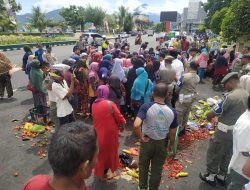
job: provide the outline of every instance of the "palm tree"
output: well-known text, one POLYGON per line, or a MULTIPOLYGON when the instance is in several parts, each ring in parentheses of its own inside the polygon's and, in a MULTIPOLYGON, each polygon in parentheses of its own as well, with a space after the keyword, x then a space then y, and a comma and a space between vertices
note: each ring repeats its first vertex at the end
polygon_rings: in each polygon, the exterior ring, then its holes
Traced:
POLYGON ((32 7, 32 13, 30 19, 30 21, 33 27, 38 29, 41 34, 42 32, 46 27, 46 18, 44 13, 42 12, 40 7, 38 6, 36 7, 32 7))
POLYGON ((128 9, 123 6, 120 6, 118 9, 119 11, 117 15, 118 17, 118 22, 120 31, 122 31, 124 28, 124 24, 125 18, 128 12, 128 9))

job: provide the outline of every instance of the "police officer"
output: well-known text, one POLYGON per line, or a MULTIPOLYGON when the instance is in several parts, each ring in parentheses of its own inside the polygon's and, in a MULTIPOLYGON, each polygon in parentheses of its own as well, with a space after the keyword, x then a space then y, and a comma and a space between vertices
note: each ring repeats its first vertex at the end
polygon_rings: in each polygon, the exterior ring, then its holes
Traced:
POLYGON ((233 136, 232 134, 234 125, 241 114, 245 112, 247 105, 248 93, 244 89, 239 86, 239 80, 237 72, 233 72, 228 74, 223 78, 222 83, 228 92, 224 95, 222 99, 218 104, 213 107, 213 111, 206 116, 209 121, 214 120, 218 115, 218 126, 215 131, 214 137, 210 139, 209 147, 207 153, 207 173, 200 173, 200 178, 211 185, 216 187, 216 180, 223 185, 227 184, 226 183, 228 167, 230 160, 232 156, 233 148, 233 136))
POLYGON ((250 54, 245 54, 247 55, 243 55, 241 59, 241 63, 242 67, 240 71, 239 70, 239 75, 242 76, 248 74, 250 70, 250 54))
POLYGON ((106 36, 103 36, 103 39, 101 44, 102 52, 103 57, 105 54, 106 49, 107 50, 109 43, 106 39, 106 36))

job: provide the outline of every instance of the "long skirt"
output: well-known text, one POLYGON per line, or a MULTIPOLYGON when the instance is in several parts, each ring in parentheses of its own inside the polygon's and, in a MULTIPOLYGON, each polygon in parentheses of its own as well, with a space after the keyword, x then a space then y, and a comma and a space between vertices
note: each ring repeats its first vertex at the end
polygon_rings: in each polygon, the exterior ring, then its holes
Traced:
POLYGON ((47 106, 46 99, 46 94, 42 92, 36 91, 37 92, 32 92, 34 103, 34 107, 38 109, 43 109, 41 108, 47 106))

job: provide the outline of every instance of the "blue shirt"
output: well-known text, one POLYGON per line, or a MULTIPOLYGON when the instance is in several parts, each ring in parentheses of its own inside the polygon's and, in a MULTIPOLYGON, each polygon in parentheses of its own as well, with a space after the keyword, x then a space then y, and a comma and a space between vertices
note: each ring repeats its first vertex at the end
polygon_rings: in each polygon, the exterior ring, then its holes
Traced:
POLYGON ((154 103, 155 102, 152 102, 144 104, 140 107, 140 109, 137 116, 138 117, 143 120, 142 128, 142 132, 150 138, 154 140, 162 140, 166 138, 168 133, 169 133, 169 128, 175 128, 178 126, 177 117, 176 111, 172 108, 164 104, 154 103))
POLYGON ((44 60, 43 60, 42 56, 45 51, 45 50, 42 49, 42 50, 39 49, 35 51, 35 56, 37 56, 37 59, 40 61, 41 65, 44 64, 44 60))

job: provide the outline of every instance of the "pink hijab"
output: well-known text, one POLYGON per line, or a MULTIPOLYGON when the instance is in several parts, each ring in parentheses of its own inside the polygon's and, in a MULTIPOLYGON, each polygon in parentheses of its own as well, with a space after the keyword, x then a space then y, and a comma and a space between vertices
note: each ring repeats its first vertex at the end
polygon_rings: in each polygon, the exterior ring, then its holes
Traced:
POLYGON ((109 95, 109 90, 108 86, 104 85, 102 85, 98 87, 96 92, 97 98, 95 101, 95 102, 99 102, 103 100, 107 100, 109 95))
POLYGON ((99 67, 99 63, 97 62, 93 62, 90 64, 89 71, 89 79, 93 77, 95 77, 96 80, 100 79, 99 78, 98 73, 99 67))

